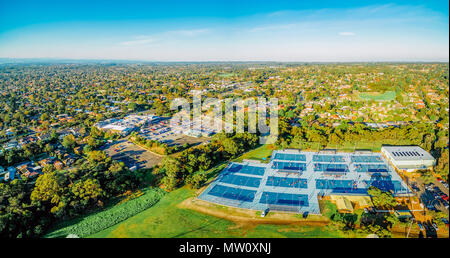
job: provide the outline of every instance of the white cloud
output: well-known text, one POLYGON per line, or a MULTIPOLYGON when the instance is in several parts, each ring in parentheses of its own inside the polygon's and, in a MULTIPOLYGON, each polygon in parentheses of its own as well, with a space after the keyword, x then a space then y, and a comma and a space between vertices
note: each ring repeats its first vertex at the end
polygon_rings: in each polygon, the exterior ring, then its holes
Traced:
POLYGON ((277 25, 271 25, 259 27, 256 27, 249 30, 251 32, 256 32, 272 30, 282 30, 293 29, 295 26, 295 24, 281 24, 277 25))
POLYGON ((196 36, 210 32, 210 30, 208 29, 193 29, 191 30, 179 30, 169 31, 166 33, 171 34, 172 34, 184 36, 190 36, 188 37, 196 36))
POLYGON ((177 37, 193 37, 210 32, 210 29, 193 29, 191 30, 174 30, 163 32, 158 34, 150 35, 145 35, 135 36, 133 40, 124 41, 119 43, 119 45, 126 46, 148 45, 155 42, 170 38, 177 37))
POLYGON ((141 45, 145 45, 153 43, 158 40, 154 38, 146 36, 139 36, 134 40, 133 40, 121 42, 118 44, 125 46, 132 46, 141 45))
POLYGON ((339 32, 338 34, 341 36, 354 36, 357 35, 353 32, 339 32))

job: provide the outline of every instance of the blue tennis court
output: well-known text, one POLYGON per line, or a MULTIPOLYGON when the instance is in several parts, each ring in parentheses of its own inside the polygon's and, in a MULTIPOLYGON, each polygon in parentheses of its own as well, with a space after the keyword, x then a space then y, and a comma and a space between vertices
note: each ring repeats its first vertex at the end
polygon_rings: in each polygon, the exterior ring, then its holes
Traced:
POLYGON ((381 157, 375 156, 367 156, 369 155, 363 156, 359 156, 353 155, 355 156, 351 156, 351 162, 356 163, 383 163, 383 159, 382 161, 381 157))
POLYGON ((284 162, 274 161, 272 167, 274 169, 286 170, 295 171, 302 171, 306 170, 306 163, 287 162, 284 162))
POLYGON ((297 194, 281 193, 267 192, 263 192, 260 201, 260 203, 276 205, 300 206, 309 206, 308 199, 308 195, 304 194, 297 194))
POLYGON ((335 155, 313 155, 313 161, 316 162, 332 162, 330 163, 337 162, 345 162, 344 157, 345 156, 335 155))
POLYGON ((347 189, 354 188, 354 185, 355 187, 353 180, 343 180, 323 179, 316 179, 316 188, 319 189, 326 189, 345 188, 349 188, 347 189))
POLYGON ((220 182, 236 185, 252 187, 259 187, 261 179, 259 178, 253 177, 249 177, 232 174, 224 174, 223 177, 220 178, 220 182))
POLYGON ((245 174, 256 175, 260 176, 264 175, 265 168, 264 167, 248 166, 246 165, 232 164, 228 169, 229 172, 240 173, 245 174))
POLYGON ((351 153, 326 151, 320 152, 287 150, 289 151, 277 150, 272 154, 272 160, 268 163, 244 162, 231 162, 205 190, 197 198, 210 202, 246 209, 262 211, 268 209, 279 212, 293 212, 297 213, 308 212, 315 215, 320 213, 319 201, 321 196, 337 195, 352 196, 367 196, 368 187, 373 186, 385 191, 392 191, 395 196, 413 195, 406 184, 381 154, 365 152, 355 152, 351 153))
POLYGON ((395 193, 401 191, 408 191, 402 185, 400 181, 387 179, 377 179, 373 180, 365 180, 366 185, 367 183, 367 188, 370 188, 368 187, 373 186, 383 191, 392 191, 395 193))
POLYGON ((387 166, 383 164, 355 164, 355 171, 359 172, 376 173, 388 172, 389 171, 387 166))
POLYGON ((276 153, 274 157, 274 159, 280 160, 295 161, 306 161, 306 155, 300 154, 282 153, 276 153))
POLYGON ((316 188, 319 189, 324 189, 331 190, 333 194, 334 193, 349 194, 366 194, 367 192, 367 188, 358 188, 355 181, 349 180, 333 180, 321 179, 317 179, 316 182, 316 188))
POLYGON ((324 172, 333 173, 335 172, 344 173, 349 171, 348 166, 345 164, 328 164, 318 163, 314 163, 314 171, 317 172, 324 172))
POLYGON ((306 179, 298 178, 293 178, 279 177, 269 176, 266 183, 267 186, 287 187, 296 188, 307 188, 307 181, 306 179))
POLYGON ((254 199, 256 191, 237 188, 230 187, 219 185, 215 185, 207 194, 223 198, 242 201, 247 202, 252 202, 254 199))

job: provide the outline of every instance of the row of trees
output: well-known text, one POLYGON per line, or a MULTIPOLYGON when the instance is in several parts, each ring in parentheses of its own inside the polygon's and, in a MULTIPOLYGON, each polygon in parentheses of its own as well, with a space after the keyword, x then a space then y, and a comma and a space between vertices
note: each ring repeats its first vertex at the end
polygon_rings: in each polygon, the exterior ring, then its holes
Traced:
POLYGON ((161 182, 165 187, 169 191, 183 185, 188 184, 198 188, 205 182, 206 178, 205 171, 215 166, 221 162, 234 158, 246 151, 255 148, 258 144, 259 139, 257 135, 248 133, 239 133, 233 134, 219 133, 214 136, 210 143, 194 148, 192 148, 182 151, 180 155, 176 157, 166 157, 157 171, 162 177, 161 182))
POLYGON ((128 170, 123 163, 111 160, 104 152, 95 150, 90 152, 82 159, 78 160, 75 166, 67 170, 57 171, 50 168, 43 175, 39 176, 34 185, 26 179, 22 180, 14 180, 9 183, 0 183, 0 237, 33 237, 40 236, 53 221, 70 218, 84 213, 88 210, 103 206, 104 202, 110 198, 129 190, 133 190, 142 185, 146 177, 145 173, 139 171, 133 172, 128 170))

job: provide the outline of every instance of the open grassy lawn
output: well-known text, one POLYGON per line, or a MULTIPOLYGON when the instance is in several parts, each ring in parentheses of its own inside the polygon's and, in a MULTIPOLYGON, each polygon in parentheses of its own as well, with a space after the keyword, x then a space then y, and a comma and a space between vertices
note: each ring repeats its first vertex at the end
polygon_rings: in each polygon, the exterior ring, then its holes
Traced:
POLYGON ((332 144, 327 145, 326 149, 338 149, 338 151, 349 152, 353 152, 355 148, 356 150, 361 149, 370 150, 375 152, 379 152, 381 150, 382 144, 381 142, 376 142, 370 141, 364 142, 359 140, 356 144, 351 142, 346 142, 338 145, 332 144))
POLYGON ((231 77, 235 75, 234 73, 221 73, 217 75, 220 77, 225 78, 231 77))
POLYGON ((237 162, 241 162, 245 159, 249 159, 258 160, 262 162, 269 162, 269 160, 273 150, 273 145, 263 145, 242 155, 234 160, 233 161, 237 162), (267 160, 262 160, 265 158, 267 160))
POLYGON ((380 152, 383 144, 402 145, 410 145, 410 141, 406 140, 404 141, 400 141, 397 139, 382 139, 378 140, 374 140, 360 141, 356 142, 356 146, 354 142, 345 142, 341 144, 335 145, 337 144, 330 144, 326 146, 326 149, 336 149, 339 151, 349 152, 353 152, 355 150, 353 149, 360 150, 370 150, 376 152, 380 152))
POLYGON ((359 98, 366 100, 385 101, 390 101, 395 99, 396 97, 396 92, 392 91, 387 91, 381 94, 379 93, 372 93, 364 92, 359 94, 359 98))
POLYGON ((261 224, 257 225, 251 224, 235 224, 234 222, 190 210, 177 207, 178 204, 184 200, 195 195, 195 191, 184 187, 166 195, 154 206, 112 227, 89 236, 92 238, 107 238, 126 237, 130 238, 139 237, 151 237, 155 238, 160 237, 164 238, 181 237, 219 238, 222 237, 322 237, 346 237, 345 233, 332 229, 327 226, 323 227, 291 225, 269 225, 261 224))

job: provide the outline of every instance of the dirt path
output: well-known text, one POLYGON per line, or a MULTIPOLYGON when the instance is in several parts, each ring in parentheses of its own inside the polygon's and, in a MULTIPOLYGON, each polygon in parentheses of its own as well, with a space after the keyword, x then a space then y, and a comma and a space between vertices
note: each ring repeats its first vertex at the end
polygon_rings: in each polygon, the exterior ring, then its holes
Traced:
MULTIPOLYGON (((209 215, 235 222, 236 227, 249 229, 261 224, 290 225, 315 226, 325 226, 329 224, 328 218, 320 215, 311 215, 306 219, 297 217, 297 215, 288 213, 269 213, 266 217, 262 218, 256 213, 256 211, 216 205, 196 198, 188 198, 176 206, 182 208, 189 209, 209 215)), ((395 227, 391 229, 391 231, 394 237, 405 238, 407 230, 403 227, 395 227)), ((418 229, 412 228, 408 238, 418 238, 420 232, 418 229)), ((439 230, 438 235, 439 238, 449 238, 448 231, 439 230)))
POLYGON ((319 226, 326 226, 329 222, 328 218, 318 215, 309 215, 312 217, 305 219, 296 217, 294 214, 280 213, 270 213, 264 218, 258 216, 255 211, 229 207, 218 207, 214 204, 194 198, 189 198, 178 204, 179 208, 191 209, 202 213, 221 218, 232 221, 241 226, 255 226, 259 224, 267 224, 290 225, 319 226))

